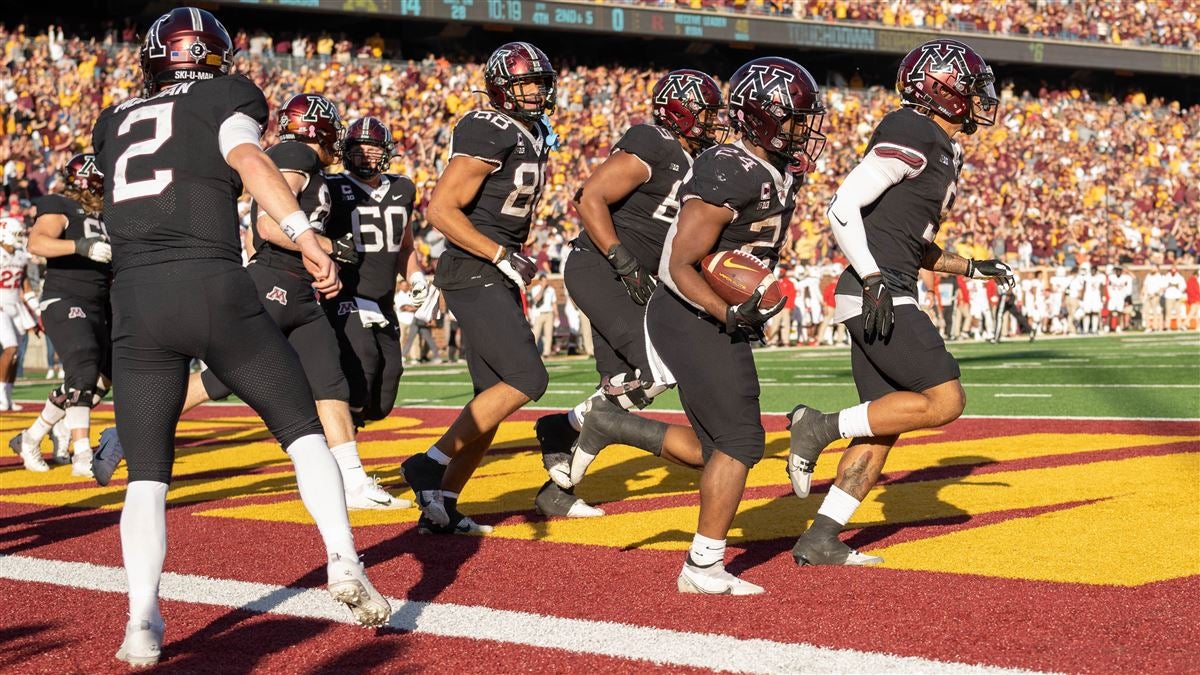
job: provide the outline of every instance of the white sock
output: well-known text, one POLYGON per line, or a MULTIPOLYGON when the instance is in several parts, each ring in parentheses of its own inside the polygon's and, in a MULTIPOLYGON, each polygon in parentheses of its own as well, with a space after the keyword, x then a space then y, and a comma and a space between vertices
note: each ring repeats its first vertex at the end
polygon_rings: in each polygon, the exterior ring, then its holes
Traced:
POLYGON ((88 430, 90 426, 90 416, 91 408, 87 406, 71 406, 66 409, 65 414, 65 423, 67 428, 72 431, 77 430, 88 430))
POLYGON ((689 562, 697 567, 706 568, 723 563, 726 544, 726 540, 711 539, 696 532, 689 553, 689 562))
POLYGON ((426 454, 432 459, 441 465, 446 466, 450 462, 451 457, 442 452, 437 446, 431 446, 426 454))
POLYGON ((92 453, 90 441, 87 437, 72 441, 72 452, 74 456, 78 456, 92 453))
POLYGON ((458 499, 460 493, 456 492, 442 491, 443 499, 458 499))
POLYGON ((336 554, 351 561, 357 561, 358 557, 349 525, 341 475, 323 436, 319 434, 310 434, 294 441, 286 450, 293 463, 301 499, 306 508, 315 521, 329 556, 336 554))
POLYGON ((832 486, 818 511, 818 515, 825 515, 841 525, 845 526, 858 508, 861 502, 836 486, 832 486))
POLYGON ((64 419, 66 413, 64 409, 47 400, 41 413, 25 433, 27 441, 35 446, 40 443, 50 431, 53 426, 64 419))
POLYGON ((870 437, 874 435, 869 424, 867 411, 870 401, 839 411, 839 432, 842 438, 870 437))
POLYGON ((13 383, 9 382, 0 383, 0 395, 4 401, 11 403, 13 399, 12 400, 13 383))
POLYGON ((329 448, 339 467, 344 485, 347 489, 356 487, 370 480, 362 466, 355 440, 329 448))
POLYGON ((130 622, 150 621, 156 623, 161 621, 158 603, 158 590, 166 549, 165 499, 168 487, 165 483, 153 481, 135 481, 128 484, 120 521, 120 531, 124 564, 129 586, 129 612, 130 622))

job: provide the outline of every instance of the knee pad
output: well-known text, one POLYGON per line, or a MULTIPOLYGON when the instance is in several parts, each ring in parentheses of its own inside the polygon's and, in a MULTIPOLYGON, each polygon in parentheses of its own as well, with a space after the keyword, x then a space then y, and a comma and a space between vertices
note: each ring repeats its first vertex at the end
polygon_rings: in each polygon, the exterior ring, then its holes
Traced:
POLYGON ((613 376, 603 378, 601 385, 601 390, 607 399, 628 411, 640 410, 650 405, 655 397, 670 389, 671 385, 643 381, 636 376, 632 377, 626 373, 620 373, 613 376))
POLYGON ((93 388, 84 389, 68 388, 66 396, 65 408, 80 407, 84 407, 89 409, 95 405, 96 397, 96 390, 93 388))

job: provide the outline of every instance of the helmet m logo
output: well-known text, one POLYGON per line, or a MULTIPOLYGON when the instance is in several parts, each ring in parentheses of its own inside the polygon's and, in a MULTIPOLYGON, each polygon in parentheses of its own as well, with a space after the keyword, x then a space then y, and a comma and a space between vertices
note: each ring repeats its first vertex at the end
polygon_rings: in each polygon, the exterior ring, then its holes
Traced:
POLYGON ((965 74, 970 71, 965 59, 965 48, 960 45, 934 42, 922 45, 920 57, 907 76, 907 82, 915 82, 925 80, 926 72, 937 73, 958 73, 965 74))
POLYGON ((96 166, 94 155, 83 155, 83 163, 77 172, 77 175, 82 177, 95 176, 102 176, 96 166))
POLYGON ((171 17, 169 13, 158 18, 150 28, 147 33, 148 56, 151 58, 159 58, 166 57, 167 53, 166 47, 162 44, 159 32, 160 27, 171 17))
POLYGON ((510 73, 507 62, 507 58, 513 51, 506 49, 498 49, 492 54, 486 67, 489 70, 494 70, 507 77, 510 73))
POLYGON ((736 105, 744 105, 748 99, 771 100, 778 102, 783 102, 789 99, 788 88, 794 77, 791 72, 771 65, 763 64, 757 64, 750 67, 747 75, 730 94, 730 103, 736 105))
POLYGON ((310 96, 308 99, 308 107, 306 111, 300 119, 307 122, 317 122, 319 118, 334 119, 337 117, 337 113, 331 102, 319 96, 310 96))
POLYGON ((698 77, 685 73, 683 74, 671 74, 653 102, 665 106, 671 99, 703 101, 702 80, 698 77))

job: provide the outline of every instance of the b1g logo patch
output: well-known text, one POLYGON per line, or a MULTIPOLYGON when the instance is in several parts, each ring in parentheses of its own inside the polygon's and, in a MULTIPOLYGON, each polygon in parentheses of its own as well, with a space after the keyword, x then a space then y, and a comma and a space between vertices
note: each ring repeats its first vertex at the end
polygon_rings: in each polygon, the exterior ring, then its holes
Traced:
POLYGON ((68 318, 86 318, 86 315, 84 311, 81 307, 74 306, 69 308, 68 318))
POLYGON ((265 296, 266 300, 278 302, 280 304, 286 306, 287 304, 287 291, 276 286, 265 296))
POLYGON ((355 303, 351 301, 343 301, 339 303, 337 314, 341 316, 347 315, 353 313, 356 309, 355 303))

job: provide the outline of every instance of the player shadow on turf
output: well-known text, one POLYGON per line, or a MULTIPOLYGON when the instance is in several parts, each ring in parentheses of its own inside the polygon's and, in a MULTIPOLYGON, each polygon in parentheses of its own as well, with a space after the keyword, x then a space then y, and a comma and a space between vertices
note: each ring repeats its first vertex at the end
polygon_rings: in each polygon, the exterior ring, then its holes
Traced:
POLYGON ((207 623, 203 627, 180 640, 171 641, 170 601, 166 602, 165 613, 168 617, 167 635, 157 672, 191 673, 214 670, 214 656, 220 661, 217 670, 223 673, 249 673, 255 671, 265 658, 320 638, 321 634, 329 630, 329 624, 322 620, 287 617, 266 617, 251 624, 247 621, 263 615, 257 612, 240 609, 233 609, 207 623))
POLYGON ((853 548, 869 546, 898 534, 904 529, 916 527, 945 527, 963 525, 972 521, 972 514, 946 501, 941 494, 945 488, 954 485, 986 487, 1010 487, 1009 483, 993 481, 964 481, 980 469, 998 463, 994 458, 975 455, 942 458, 935 466, 915 470, 903 475, 891 477, 880 486, 884 489, 870 497, 881 505, 883 523, 863 528, 844 541, 853 548))
POLYGON ((48 623, 30 623, 18 625, 0 627, 0 671, 17 672, 31 658, 64 646, 66 642, 59 640, 51 642, 38 636, 53 631, 56 626, 48 623))

